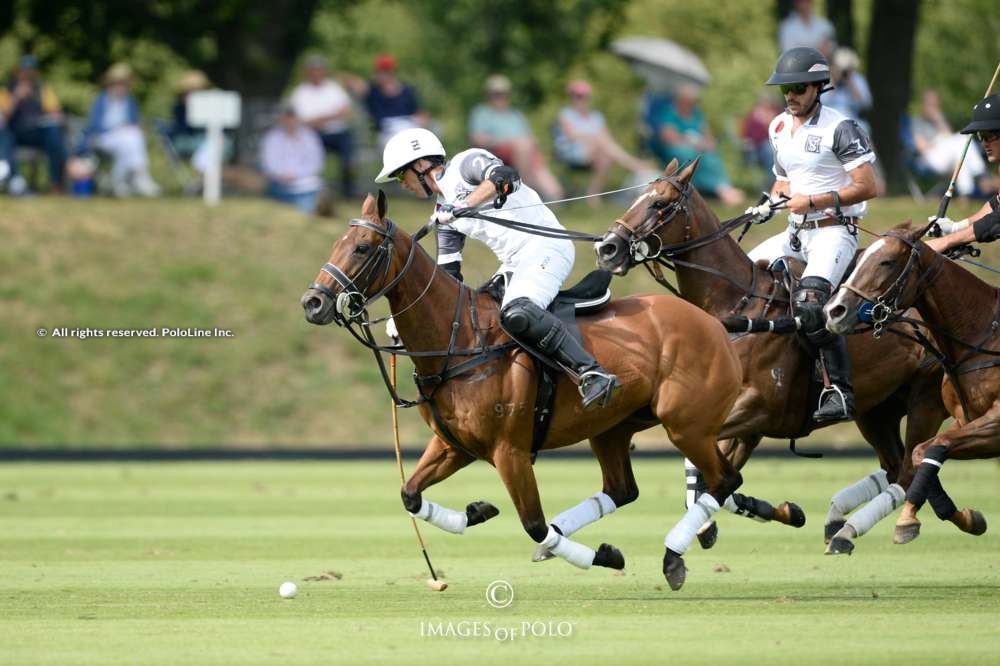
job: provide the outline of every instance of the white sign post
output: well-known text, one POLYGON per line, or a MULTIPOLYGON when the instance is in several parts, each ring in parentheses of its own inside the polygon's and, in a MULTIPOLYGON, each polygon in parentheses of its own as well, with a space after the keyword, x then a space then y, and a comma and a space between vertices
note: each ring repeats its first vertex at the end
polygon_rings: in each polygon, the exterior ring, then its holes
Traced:
POLYGON ((204 176, 204 200, 207 205, 216 205, 221 197, 221 179, 224 143, 223 129, 232 128, 239 126, 241 115, 241 96, 235 92, 219 90, 194 91, 187 96, 186 108, 188 124, 194 127, 204 127, 206 131, 206 166, 204 176))

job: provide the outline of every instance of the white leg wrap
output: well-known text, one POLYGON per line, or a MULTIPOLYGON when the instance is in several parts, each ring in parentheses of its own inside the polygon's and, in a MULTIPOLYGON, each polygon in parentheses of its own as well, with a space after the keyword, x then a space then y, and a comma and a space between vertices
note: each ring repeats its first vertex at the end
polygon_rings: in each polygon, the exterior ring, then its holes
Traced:
POLYGON ((700 496, 695 504, 690 507, 682 519, 670 530, 665 539, 665 546, 679 555, 685 552, 695 537, 699 529, 721 507, 712 495, 705 493, 700 496))
POLYGON ((846 514, 862 504, 869 501, 887 488, 889 486, 885 470, 878 471, 839 491, 833 496, 827 518, 826 523, 844 519, 846 514))
POLYGON ((722 508, 729 512, 733 513, 737 513, 739 508, 730 494, 723 503, 722 508))
POLYGON ((902 505, 905 499, 905 492, 900 485, 894 483, 863 507, 857 511, 847 520, 846 525, 852 528, 856 536, 864 535, 878 522, 889 515, 897 508, 902 505))
POLYGON ((550 526, 547 534, 541 545, 549 550, 553 554, 563 558, 573 565, 583 569, 588 569, 592 566, 595 555, 595 551, 560 534, 550 526))
POLYGON ((605 493, 599 492, 594 496, 558 515, 551 524, 559 528, 564 536, 569 536, 588 525, 615 511, 617 507, 614 501, 605 493))
POLYGON ((468 520, 466 513, 446 508, 429 501, 422 499, 421 508, 416 512, 409 515, 423 520, 445 531, 457 534, 463 534, 468 520))

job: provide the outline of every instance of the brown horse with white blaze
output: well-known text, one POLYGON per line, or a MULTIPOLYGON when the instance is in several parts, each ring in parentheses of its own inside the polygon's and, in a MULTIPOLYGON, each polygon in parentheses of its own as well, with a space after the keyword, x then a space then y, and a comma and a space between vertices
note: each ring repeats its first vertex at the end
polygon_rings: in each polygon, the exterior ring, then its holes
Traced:
MULTIPOLYGON (((763 265, 755 264, 732 238, 690 182, 698 164, 697 159, 681 171, 674 160, 611 228, 596 248, 599 266, 621 276, 646 259, 635 255, 640 247, 673 263, 681 296, 720 319, 738 315, 755 319, 784 315, 791 299, 779 276, 763 265)), ((906 416, 905 446, 911 447, 933 435, 947 416, 939 395, 941 373, 918 344, 895 336, 878 340, 853 335, 848 339, 857 403, 857 426, 878 455, 882 469, 839 491, 832 499, 824 530, 830 554, 850 553, 854 545, 834 538, 844 530, 867 530, 902 502, 902 493, 894 484, 901 479, 906 483, 910 473, 899 431, 902 418, 906 416)), ((721 444, 738 469, 743 466, 762 437, 796 438, 816 426, 807 420, 814 407, 806 401, 814 364, 793 335, 735 333, 732 340, 743 365, 743 385, 741 394, 720 435, 733 440, 721 444)))
POLYGON ((923 441, 912 450, 912 465, 917 469, 906 491, 905 502, 894 536, 895 543, 908 543, 919 535, 920 523, 916 514, 927 499, 938 517, 963 526, 963 530, 975 535, 984 534, 988 525, 980 512, 967 508, 959 511, 941 487, 937 474, 946 459, 1000 458, 1000 291, 940 254, 920 240, 931 225, 913 230, 908 225, 894 229, 868 247, 853 271, 826 307, 829 330, 839 334, 851 330, 858 321, 858 306, 865 301, 874 303, 873 319, 880 328, 892 323, 908 308, 916 307, 947 371, 940 390, 943 402, 956 423, 944 432, 923 441))
POLYGON ((665 538, 664 573, 673 590, 684 584, 685 570, 682 556, 699 527, 742 482, 739 474, 717 448, 718 432, 739 392, 741 367, 720 323, 680 299, 659 295, 636 296, 612 301, 603 311, 576 320, 585 345, 623 384, 604 409, 584 412, 574 385, 564 376, 557 381, 553 416, 542 449, 556 449, 588 438, 603 472, 603 491, 547 523, 532 468, 533 409, 538 384, 536 363, 523 348, 502 345, 511 340, 500 327, 498 305, 490 295, 469 288, 442 271, 417 242, 427 227, 412 237, 385 217, 385 199, 381 192, 377 201, 369 194, 362 207, 360 218, 351 221, 346 234, 334 244, 330 258, 300 301, 310 323, 366 324, 368 302, 383 295, 387 298, 402 340, 413 360, 418 378, 438 377, 486 348, 502 351, 479 355, 479 363, 460 367, 443 382, 418 381, 421 392, 420 414, 434 433, 402 490, 403 505, 411 514, 455 534, 498 514, 487 502, 473 502, 462 512, 439 506, 423 498, 424 491, 479 458, 495 466, 530 538, 582 569, 595 565, 623 569, 625 559, 617 549, 605 543, 596 551, 569 538, 573 532, 637 498, 638 491, 629 460, 629 444, 634 433, 661 424, 673 444, 703 469, 709 488, 706 498, 690 509, 665 538))

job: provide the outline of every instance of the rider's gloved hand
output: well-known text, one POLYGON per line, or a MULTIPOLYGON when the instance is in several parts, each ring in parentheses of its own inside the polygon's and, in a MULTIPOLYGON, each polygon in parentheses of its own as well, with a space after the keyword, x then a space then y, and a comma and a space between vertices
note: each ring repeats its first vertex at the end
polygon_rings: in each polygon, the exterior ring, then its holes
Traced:
POLYGON ((457 211, 467 207, 464 203, 459 202, 455 204, 440 204, 430 218, 430 221, 440 225, 447 225, 455 219, 457 211))
POLYGON ((939 235, 948 235, 961 230, 969 226, 968 220, 964 219, 956 222, 946 217, 938 218, 935 216, 928 217, 928 222, 936 223, 937 228, 940 230, 940 234, 934 234, 932 228, 930 235, 936 236, 939 235))
POLYGON ((759 201, 758 205, 746 208, 745 214, 752 215, 756 218, 754 222, 759 224, 766 222, 772 218, 777 210, 775 204, 780 202, 772 201, 767 193, 763 193, 763 195, 759 201))

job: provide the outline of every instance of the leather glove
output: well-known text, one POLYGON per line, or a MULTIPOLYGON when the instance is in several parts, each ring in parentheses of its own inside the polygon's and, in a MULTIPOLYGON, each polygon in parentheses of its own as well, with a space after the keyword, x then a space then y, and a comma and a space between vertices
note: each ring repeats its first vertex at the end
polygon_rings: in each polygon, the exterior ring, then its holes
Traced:
POLYGON ((935 216, 928 217, 928 222, 932 222, 936 223, 937 227, 940 231, 940 235, 949 235, 967 227, 969 224, 967 220, 963 220, 956 222, 946 217, 938 218, 935 216))
POLYGON ((434 213, 430 216, 430 221, 440 225, 446 225, 453 221, 456 217, 455 213, 459 210, 468 207, 462 203, 455 204, 442 204, 438 206, 434 213))

